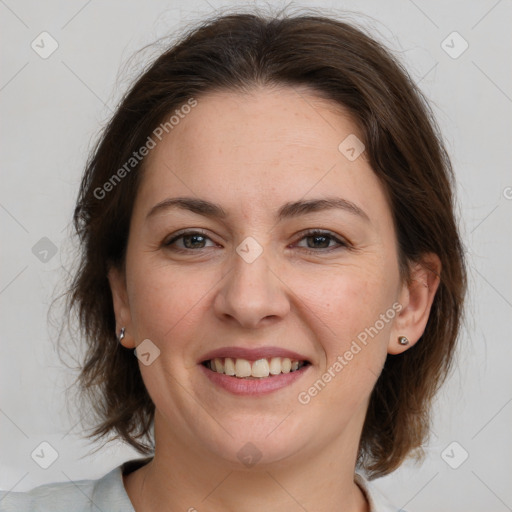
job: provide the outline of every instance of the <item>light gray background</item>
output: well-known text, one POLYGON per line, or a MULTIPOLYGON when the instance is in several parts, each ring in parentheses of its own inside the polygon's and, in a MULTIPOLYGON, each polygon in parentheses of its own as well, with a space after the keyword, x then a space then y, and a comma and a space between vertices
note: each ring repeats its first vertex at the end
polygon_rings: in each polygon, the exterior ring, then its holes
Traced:
MULTIPOLYGON (((213 12, 226 10, 235 4, 211 0, 167 1, 0 1, 1 67, 0 89, 2 173, 0 199, 2 262, 0 273, 1 335, 0 488, 23 491, 42 483, 100 477, 116 465, 139 454, 117 443, 90 456, 88 443, 80 438, 75 418, 67 415, 64 391, 74 374, 60 362, 53 347, 56 331, 47 321, 48 307, 58 285, 64 278, 73 253, 68 230, 82 170, 91 144, 134 75, 154 53, 145 53, 125 65, 136 50, 213 12), (45 471, 35 463, 30 454, 45 440, 58 451, 58 459, 45 471), (42 31, 50 33, 60 47, 44 60, 30 46, 42 31), (45 236, 57 247, 56 256, 46 255, 31 249, 45 236)), ((510 254, 511 250, 512 176, 510 172, 512 121, 511 25, 512 9, 511 1, 368 0, 354 1, 289 3, 293 6, 345 9, 362 13, 351 18, 374 28, 376 37, 396 51, 433 105, 452 157, 458 181, 458 203, 463 237, 468 251, 470 287, 467 315, 457 367, 438 397, 426 462, 419 467, 409 462, 393 474, 375 482, 395 504, 410 511, 512 511, 512 403, 510 323, 512 302, 510 254), (452 54, 461 50, 463 41, 449 34, 456 30, 470 47, 455 59, 442 48, 452 46, 452 54), (457 470, 447 465, 441 454, 455 466, 465 452, 470 456, 457 470)))

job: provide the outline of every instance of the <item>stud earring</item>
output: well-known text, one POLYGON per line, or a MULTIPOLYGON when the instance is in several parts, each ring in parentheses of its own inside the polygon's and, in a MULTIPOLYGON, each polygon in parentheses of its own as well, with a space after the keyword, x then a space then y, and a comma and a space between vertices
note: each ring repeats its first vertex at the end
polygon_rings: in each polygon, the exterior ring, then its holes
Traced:
POLYGON ((120 332, 118 336, 117 335, 118 342, 120 342, 124 339, 125 335, 125 327, 122 327, 120 332))
POLYGON ((409 341, 407 337, 405 336, 399 336, 398 339, 399 344, 404 345, 408 345, 409 343, 409 341))

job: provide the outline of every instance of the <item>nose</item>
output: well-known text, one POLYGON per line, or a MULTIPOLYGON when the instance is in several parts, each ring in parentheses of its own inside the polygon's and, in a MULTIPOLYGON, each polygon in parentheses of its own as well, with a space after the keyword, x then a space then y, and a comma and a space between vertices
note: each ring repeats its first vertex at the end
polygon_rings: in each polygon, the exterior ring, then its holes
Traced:
POLYGON ((269 267, 264 251, 256 260, 249 263, 235 253, 231 270, 226 275, 214 301, 214 310, 216 315, 226 321, 226 319, 236 323, 245 328, 254 329, 265 323, 283 318, 290 310, 290 303, 287 296, 287 286, 280 278, 278 272, 269 267))

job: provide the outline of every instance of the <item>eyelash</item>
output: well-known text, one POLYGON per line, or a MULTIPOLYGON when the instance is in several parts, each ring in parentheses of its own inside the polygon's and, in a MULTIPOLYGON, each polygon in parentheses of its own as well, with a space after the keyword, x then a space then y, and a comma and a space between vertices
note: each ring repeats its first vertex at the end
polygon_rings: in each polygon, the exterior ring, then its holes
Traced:
MULTIPOLYGON (((310 237, 321 236, 333 240, 340 245, 337 247, 332 247, 315 249, 301 248, 306 252, 312 254, 317 254, 320 252, 330 252, 342 248, 350 249, 351 247, 348 242, 333 235, 331 232, 317 229, 311 229, 302 234, 302 237, 298 240, 299 242, 310 237)), ((163 243, 162 245, 173 250, 174 252, 187 253, 193 252, 206 248, 194 249, 186 249, 171 247, 175 242, 183 238, 199 235, 205 239, 211 240, 206 234, 198 230, 194 231, 186 231, 179 234, 168 241, 163 243)))

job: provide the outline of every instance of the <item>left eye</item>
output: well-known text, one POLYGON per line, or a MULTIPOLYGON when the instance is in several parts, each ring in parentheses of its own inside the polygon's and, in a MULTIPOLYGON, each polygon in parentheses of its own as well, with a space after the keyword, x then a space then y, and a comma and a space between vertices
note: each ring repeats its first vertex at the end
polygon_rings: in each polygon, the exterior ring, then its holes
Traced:
POLYGON ((330 233, 330 232, 315 230, 306 233, 299 241, 311 239, 313 245, 316 244, 316 247, 307 246, 306 250, 313 250, 314 253, 316 249, 332 249, 336 246, 329 246, 330 242, 334 241, 338 246, 348 247, 347 243, 339 239, 330 233))

